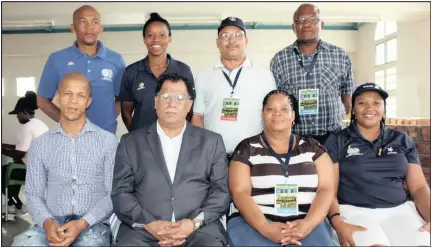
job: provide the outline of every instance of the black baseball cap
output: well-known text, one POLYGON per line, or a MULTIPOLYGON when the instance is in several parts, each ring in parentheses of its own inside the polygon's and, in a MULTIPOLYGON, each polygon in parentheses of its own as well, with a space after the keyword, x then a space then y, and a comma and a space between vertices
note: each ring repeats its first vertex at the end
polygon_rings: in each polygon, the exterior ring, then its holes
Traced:
POLYGON ((356 97, 362 93, 368 91, 373 91, 378 93, 382 96, 383 100, 386 100, 388 97, 388 93, 381 88, 381 87, 374 83, 366 83, 357 87, 355 91, 353 92, 352 97, 352 102, 354 102, 356 97))
POLYGON ((10 115, 12 115, 16 114, 20 112, 31 112, 38 109, 36 96, 35 92, 31 91, 27 91, 24 97, 19 98, 13 111, 9 112, 10 115))
POLYGON ((241 29, 245 32, 246 32, 245 27, 243 22, 240 18, 234 17, 230 16, 232 17, 228 17, 221 21, 221 23, 218 29, 218 34, 220 31, 220 30, 227 26, 235 26, 241 29))

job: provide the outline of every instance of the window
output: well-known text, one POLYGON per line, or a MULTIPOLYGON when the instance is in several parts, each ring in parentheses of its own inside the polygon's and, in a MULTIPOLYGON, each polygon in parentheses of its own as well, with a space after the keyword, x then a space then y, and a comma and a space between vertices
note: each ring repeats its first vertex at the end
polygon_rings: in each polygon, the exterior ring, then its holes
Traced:
POLYGON ((397 87, 397 72, 396 68, 397 52, 397 39, 396 35, 397 29, 397 23, 392 21, 386 22, 381 21, 377 23, 375 34, 375 74, 374 79, 375 83, 382 87, 383 89, 387 91, 390 96, 387 100, 387 117, 396 117, 396 99, 395 95, 397 87))
POLYGON ((20 97, 24 96, 27 91, 35 91, 35 77, 19 77, 16 79, 17 83, 17 96, 20 97))

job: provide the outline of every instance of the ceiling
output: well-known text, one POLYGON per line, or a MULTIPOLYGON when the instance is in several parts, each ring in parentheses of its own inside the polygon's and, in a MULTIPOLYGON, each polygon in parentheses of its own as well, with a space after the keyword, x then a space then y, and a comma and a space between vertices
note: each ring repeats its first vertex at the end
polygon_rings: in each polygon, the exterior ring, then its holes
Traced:
MULTIPOLYGON (((2 2, 2 29, 17 27, 22 27, 29 24, 46 23, 52 19, 55 27, 67 27, 71 22, 73 10, 84 4, 89 4, 95 7, 100 13, 102 17, 102 23, 106 26, 137 25, 142 25, 150 12, 157 12, 174 26, 177 24, 214 25, 227 16, 236 16, 242 19, 247 23, 251 23, 267 25, 290 25, 294 11, 302 2, 124 2, 6 2, 2 2)), ((425 2, 319 2, 314 4, 320 8, 322 17, 326 25, 337 25, 354 24, 368 22, 375 22, 379 20, 390 20, 403 21, 430 18, 430 3, 425 2)))

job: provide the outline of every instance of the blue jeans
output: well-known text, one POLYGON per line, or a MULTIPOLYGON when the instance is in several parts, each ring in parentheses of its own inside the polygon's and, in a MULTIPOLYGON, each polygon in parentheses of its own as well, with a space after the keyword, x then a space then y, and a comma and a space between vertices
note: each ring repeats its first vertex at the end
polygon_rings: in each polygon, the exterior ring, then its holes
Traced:
MULTIPOLYGON (((111 234, 110 229, 108 225, 103 223, 99 223, 88 228, 81 232, 80 234, 71 246, 110 246, 111 234)), ((16 236, 13 241, 12 246, 50 246, 43 228, 37 225, 16 236)), ((54 217, 55 219, 61 226, 68 222, 72 220, 76 220, 82 217, 78 216, 61 216, 59 217, 54 217)))
MULTIPOLYGON (((262 235, 245 221, 242 217, 238 216, 229 220, 227 227, 228 234, 229 240, 229 246, 275 246, 280 247, 280 243, 275 243, 270 240, 266 238, 262 235)), ((331 238, 331 235, 326 225, 326 220, 313 229, 313 231, 304 238, 298 241, 302 242, 302 246, 335 246, 331 238)), ((295 245, 287 245, 290 246, 297 246, 295 245)))

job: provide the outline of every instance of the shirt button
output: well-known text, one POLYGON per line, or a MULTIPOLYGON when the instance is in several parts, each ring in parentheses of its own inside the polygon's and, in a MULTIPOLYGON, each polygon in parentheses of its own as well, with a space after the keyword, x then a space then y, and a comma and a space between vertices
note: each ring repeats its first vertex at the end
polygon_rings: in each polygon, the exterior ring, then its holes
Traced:
POLYGON ((173 197, 171 197, 171 201, 174 201, 176 199, 173 197))
POLYGON ((313 125, 315 122, 312 122, 313 125))
POLYGON ((89 72, 91 72, 90 68, 88 71, 89 72))
POLYGON ((72 205, 75 205, 77 203, 75 202, 77 201, 73 200, 71 201, 72 205))
POLYGON ((90 61, 87 61, 87 63, 90 63, 90 61))

